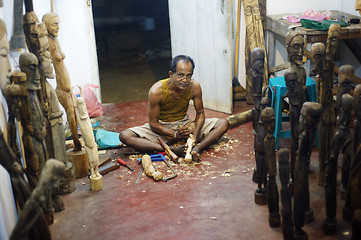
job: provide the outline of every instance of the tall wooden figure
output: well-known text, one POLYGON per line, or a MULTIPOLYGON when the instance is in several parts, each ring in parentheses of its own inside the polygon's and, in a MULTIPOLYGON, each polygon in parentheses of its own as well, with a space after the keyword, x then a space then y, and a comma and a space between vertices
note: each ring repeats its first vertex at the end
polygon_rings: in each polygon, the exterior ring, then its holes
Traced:
POLYGON ((340 25, 332 24, 329 29, 328 34, 326 45, 325 57, 324 62, 323 73, 321 73, 325 76, 320 79, 320 102, 323 108, 323 111, 319 126, 319 163, 318 186, 324 186, 324 179, 325 163, 327 155, 329 151, 336 123, 336 117, 334 107, 332 90, 333 86, 334 57, 336 53, 338 45, 338 39, 340 32, 340 25))
POLYGON ((290 67, 287 71, 293 73, 285 77, 286 82, 291 105, 291 134, 292 138, 291 147, 291 160, 290 164, 291 178, 291 188, 294 182, 294 170, 297 148, 298 150, 298 143, 299 135, 297 119, 299 119, 300 112, 305 99, 307 89, 306 84, 306 72, 302 65, 303 65, 304 43, 304 36, 300 32, 291 30, 286 35, 286 45, 288 56, 288 60, 290 63, 290 67))
POLYGON ((267 164, 267 195, 269 214, 269 225, 272 227, 280 227, 279 202, 279 198, 277 186, 276 182, 277 166, 276 168, 275 138, 273 135, 275 127, 275 122, 274 111, 272 107, 268 107, 261 111, 261 119, 264 124, 266 132, 266 136, 264 139, 264 143, 265 153, 267 164))
POLYGON ((279 176, 281 184, 281 188, 280 193, 281 193, 282 213, 281 211, 282 219, 282 229, 284 240, 293 240, 294 238, 293 224, 292 215, 292 196, 291 191, 289 187, 289 173, 290 175, 289 168, 289 150, 285 148, 280 149, 278 154, 279 168, 279 176))
POLYGON ((57 39, 59 28, 59 18, 58 14, 54 13, 49 13, 44 15, 42 19, 46 26, 48 31, 48 35, 49 47, 56 75, 57 86, 55 91, 61 104, 64 108, 66 112, 69 125, 74 143, 74 151, 79 151, 83 148, 79 140, 77 128, 77 122, 76 113, 73 102, 71 94, 71 84, 70 77, 64 62, 65 56, 60 47, 59 43, 57 39))
POLYGON ((88 161, 90 172, 90 187, 92 191, 97 191, 102 189, 102 176, 98 170, 99 164, 99 160, 98 147, 95 141, 92 126, 90 120, 85 103, 84 97, 82 95, 81 89, 78 85, 81 95, 75 98, 77 109, 77 114, 79 126, 85 143, 85 149, 88 157, 88 161))
MULTIPOLYGON (((264 140, 266 133, 265 127, 263 122, 261 118, 259 118, 255 145, 256 165, 256 169, 253 174, 254 182, 258 183, 258 187, 255 193, 255 203, 259 205, 263 205, 267 203, 267 192, 266 188, 267 184, 267 165, 265 153, 264 140)), ((262 97, 260 105, 260 111, 270 106, 270 99, 267 97, 262 97)))
POLYGON ((308 178, 310 159, 315 132, 322 112, 322 108, 321 104, 314 102, 305 102, 301 110, 300 123, 300 135, 298 151, 295 166, 294 196, 294 207, 293 205, 295 232, 295 239, 308 239, 307 233, 302 229, 304 225, 305 221, 305 216, 313 217, 313 213, 310 207, 309 202, 309 185, 308 178))
MULTIPOLYGON (((257 175, 258 171, 257 166, 259 166, 260 156, 257 150, 256 145, 257 134, 261 103, 262 95, 263 78, 264 60, 264 50, 261 48, 254 48, 251 53, 252 88, 254 104, 254 108, 252 110, 252 116, 253 132, 255 137, 254 140, 254 145, 256 162, 256 166, 254 174, 257 175)), ((255 204, 265 204, 265 200, 258 199, 261 195, 262 192, 261 179, 258 175, 255 180, 258 184, 258 188, 255 194, 255 204)), ((260 171, 261 174, 261 170, 260 171)))
POLYGON ((325 164, 325 190, 326 212, 326 218, 323 224, 323 230, 324 234, 329 235, 334 235, 336 232, 336 227, 337 221, 336 217, 337 201, 337 195, 336 191, 337 183, 337 173, 338 165, 337 163, 339 152, 342 147, 347 139, 351 137, 351 132, 349 126, 352 118, 353 98, 350 94, 347 93, 342 95, 339 106, 340 106, 339 110, 338 123, 339 127, 335 134, 331 143, 330 150, 327 160, 325 164))

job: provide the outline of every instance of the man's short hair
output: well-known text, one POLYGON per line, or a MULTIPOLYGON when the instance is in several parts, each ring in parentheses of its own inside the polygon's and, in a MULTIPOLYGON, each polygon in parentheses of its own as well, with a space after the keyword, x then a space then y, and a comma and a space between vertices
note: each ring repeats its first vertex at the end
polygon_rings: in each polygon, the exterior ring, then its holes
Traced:
POLYGON ((176 72, 176 68, 177 64, 179 61, 190 62, 192 65, 194 71, 195 65, 193 59, 191 57, 184 55, 179 55, 175 57, 170 61, 170 65, 169 70, 174 73, 176 72))

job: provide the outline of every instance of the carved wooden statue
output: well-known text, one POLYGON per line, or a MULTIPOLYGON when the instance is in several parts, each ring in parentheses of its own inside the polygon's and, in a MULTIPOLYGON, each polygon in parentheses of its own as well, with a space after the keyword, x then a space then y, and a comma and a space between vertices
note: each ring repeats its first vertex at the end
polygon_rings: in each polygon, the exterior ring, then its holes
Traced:
MULTIPOLYGON (((102 189, 102 177, 98 171, 99 165, 99 160, 98 147, 95 141, 92 126, 90 120, 85 103, 84 97, 80 96, 76 97, 75 101, 77 108, 77 114, 79 126, 85 143, 85 148, 87 155, 88 159, 88 163, 90 171, 90 186, 91 190, 97 191, 102 189)), ((81 89, 78 85, 78 87, 81 93, 81 89)))
POLYGON ((336 117, 334 107, 332 90, 333 86, 334 57, 336 53, 338 45, 338 39, 340 32, 340 25, 332 24, 329 28, 324 61, 323 72, 324 77, 320 78, 320 102, 323 107, 323 111, 319 126, 319 165, 318 184, 323 187, 324 183, 324 179, 325 163, 332 139, 336 122, 336 117))
POLYGON ((354 210, 361 208, 361 193, 359 188, 361 185, 361 84, 359 84, 355 87, 353 96, 354 100, 354 114, 355 118, 354 122, 353 143, 353 157, 351 165, 348 186, 346 195, 345 204, 343 210, 343 218, 348 221, 351 221, 353 214, 354 210))
POLYGON ((322 108, 321 104, 314 102, 305 102, 301 110, 300 123, 300 135, 298 152, 295 164, 294 195, 294 201, 293 210, 294 214, 295 236, 296 239, 308 239, 307 233, 301 228, 313 218, 313 212, 309 204, 309 187, 308 178, 310 159, 315 132, 322 112, 322 108))
POLYGON ((275 127, 275 123, 274 110, 270 107, 266 107, 261 113, 261 119, 264 125, 266 133, 266 137, 264 139, 264 143, 265 153, 267 164, 267 195, 269 215, 269 223, 271 227, 279 227, 280 225, 279 203, 279 199, 278 190, 276 182, 277 166, 276 168, 275 138, 273 135, 275 127))
POLYGON ((346 93, 341 97, 339 106, 340 106, 339 112, 338 123, 339 127, 333 138, 330 148, 330 151, 327 160, 325 164, 325 190, 326 212, 326 218, 323 225, 323 230, 324 234, 329 235, 334 235, 336 232, 336 227, 337 221, 336 217, 337 201, 337 195, 336 191, 337 183, 337 172, 338 166, 337 162, 340 149, 346 141, 347 139, 351 137, 351 132, 349 126, 351 121, 353 104, 353 98, 350 94, 346 93))
POLYGON ((284 76, 285 80, 287 89, 287 93, 290 105, 290 117, 291 139, 291 186, 294 182, 294 168, 297 151, 298 147, 299 135, 299 121, 302 105, 304 101, 304 89, 302 84, 298 80, 297 72, 292 68, 286 70, 284 76))
MULTIPOLYGON (((29 185, 24 178, 24 172, 20 161, 12 151, 8 144, 6 142, 3 134, 0 128, 0 163, 6 170, 9 174, 11 180, 14 197, 15 200, 19 209, 23 209, 27 200, 28 200, 31 194, 32 190, 29 185)), ((51 239, 50 232, 47 220, 41 209, 38 213, 37 218, 32 220, 33 226, 31 227, 27 226, 27 228, 29 239, 51 239)))
POLYGON ((290 163, 291 179, 292 186, 294 182, 294 170, 297 148, 298 150, 298 137, 299 139, 298 123, 296 122, 299 117, 302 106, 306 99, 306 94, 307 90, 306 83, 306 70, 302 67, 303 63, 304 45, 304 37, 301 33, 297 31, 292 30, 286 33, 286 45, 288 57, 288 61, 290 62, 290 67, 287 71, 292 71, 292 74, 287 79, 292 81, 287 83, 286 76, 285 77, 287 88, 290 88, 289 96, 292 107, 291 108, 291 118, 295 120, 291 120, 291 159, 290 163), (297 84, 298 85, 293 81, 297 80, 297 84), (297 76, 293 76, 294 73, 297 76))
POLYGON ((358 13, 361 14, 361 0, 356 0, 355 3, 355 10, 360 12, 358 13))
MULTIPOLYGON (((258 127, 256 138, 255 148, 256 162, 256 167, 253 174, 253 181, 259 185, 255 192, 255 203, 259 205, 263 205, 267 203, 267 193, 266 189, 267 183, 267 165, 265 153, 264 143, 264 139, 266 136, 266 132, 264 124, 261 118, 259 118, 258 127)), ((261 102, 260 111, 270 106, 270 99, 266 97, 262 97, 261 102)))
POLYGON ((353 217, 351 224, 352 228, 352 235, 351 240, 357 240, 361 239, 361 209, 357 209, 354 214, 353 217))
MULTIPOLYGON (((245 15, 246 27, 246 44, 245 48, 246 56, 246 64, 249 62, 248 53, 255 48, 261 48, 265 51, 265 46, 263 29, 261 15, 259 8, 259 2, 256 0, 243 0, 243 6, 245 15)), ((253 104, 253 97, 251 92, 252 86, 252 79, 251 74, 246 74, 246 99, 248 104, 253 104)), ((268 78, 267 57, 264 60, 264 67, 263 71, 265 82, 265 84, 268 84, 268 78)), ((246 66, 246 71, 250 68, 246 66)))
MULTIPOLYGON (((344 120, 342 120, 341 116, 346 114, 347 115, 352 113, 343 111, 345 110, 340 106, 342 101, 342 96, 346 93, 351 94, 351 91, 353 83, 354 70, 353 66, 349 65, 344 65, 339 68, 339 72, 338 77, 339 82, 337 90, 337 109, 339 117, 337 122, 339 129, 342 125, 343 130, 341 131, 349 133, 349 124, 343 124, 344 120)), ((353 139, 351 133, 342 140, 342 146, 341 150, 342 154, 342 165, 341 184, 340 189, 341 195, 341 199, 344 199, 345 197, 350 172, 350 168, 352 156, 352 143, 353 139)))
POLYGON ((64 62, 65 55, 61 50, 59 43, 57 39, 59 28, 59 16, 55 13, 48 13, 43 16, 43 22, 45 22, 48 32, 48 38, 50 49, 51 56, 53 60, 53 65, 55 70, 56 76, 57 85, 56 89, 56 93, 60 102, 64 108, 66 112, 69 125, 74 143, 74 151, 81 151, 82 146, 79 140, 77 128, 77 120, 74 105, 71 94, 71 84, 70 77, 64 62))
POLYGON ((293 240, 294 238, 293 224, 292 213, 292 197, 291 190, 289 186, 289 177, 290 173, 289 168, 289 150, 285 148, 280 149, 278 154, 279 168, 279 176, 281 184, 281 188, 280 192, 281 194, 282 212, 281 210, 282 218, 282 229, 284 240, 293 240))
MULTIPOLYGON (((27 236, 29 231, 33 226, 35 222, 34 220, 40 216, 41 208, 43 208, 47 205, 46 199, 54 187, 57 187, 62 176, 63 176, 65 169, 65 165, 59 161, 54 159, 49 159, 42 170, 39 180, 38 184, 31 194, 29 198, 26 202, 22 210, 22 214, 20 215, 19 219, 14 228, 10 237, 11 240, 20 239, 23 237, 27 236)), ((51 239, 50 235, 48 239, 51 239)))

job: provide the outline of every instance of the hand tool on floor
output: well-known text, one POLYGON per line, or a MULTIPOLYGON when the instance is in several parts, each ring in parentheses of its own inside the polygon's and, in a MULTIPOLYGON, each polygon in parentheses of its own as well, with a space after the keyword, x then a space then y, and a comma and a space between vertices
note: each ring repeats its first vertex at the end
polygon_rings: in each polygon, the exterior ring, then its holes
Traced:
MULTIPOLYGON (((157 161, 162 161, 167 159, 163 156, 165 155, 159 154, 153 154, 148 156, 152 157, 151 158, 151 160, 152 162, 157 161)), ((138 158, 138 163, 141 164, 142 160, 142 158, 138 158)))
POLYGON ((144 170, 142 165, 142 167, 138 177, 136 181, 136 185, 138 183, 142 175, 142 174, 144 170))
POLYGON ((177 163, 179 159, 179 158, 170 148, 165 142, 162 138, 158 137, 158 140, 162 146, 165 150, 166 154, 169 156, 172 161, 177 163))
POLYGON ((167 160, 163 160, 166 164, 171 170, 173 173, 174 174, 168 177, 164 177, 161 179, 165 182, 176 177, 178 174, 177 172, 167 160))
POLYGON ((136 171, 133 169, 124 162, 125 161, 120 158, 118 158, 116 159, 119 164, 124 166, 131 170, 132 171, 136 171))

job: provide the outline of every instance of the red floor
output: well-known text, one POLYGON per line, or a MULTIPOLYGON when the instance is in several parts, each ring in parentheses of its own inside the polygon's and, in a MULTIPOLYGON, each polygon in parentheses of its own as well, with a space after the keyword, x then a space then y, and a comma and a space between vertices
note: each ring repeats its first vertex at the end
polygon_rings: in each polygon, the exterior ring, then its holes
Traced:
MULTIPOLYGON (((76 191, 63 197, 65 204, 65 210, 55 214, 55 223, 49 227, 54 240, 73 239, 159 239, 233 239, 255 239, 262 240, 283 239, 281 228, 270 228, 268 222, 268 210, 266 205, 262 206, 254 204, 254 193, 256 185, 251 178, 255 162, 254 158, 252 124, 250 122, 230 129, 222 140, 211 149, 203 152, 201 164, 193 165, 173 165, 179 172, 177 177, 166 182, 156 182, 148 177, 142 176, 138 184, 135 183, 141 167, 133 158, 129 158, 129 148, 123 148, 108 150, 105 155, 100 155, 101 159, 121 157, 129 165, 137 171, 133 172, 123 167, 103 176, 103 190, 96 192, 90 191, 89 180, 85 178, 76 180, 76 191)), ((324 189, 316 185, 315 173, 318 167, 318 153, 316 148, 311 156, 312 160, 310 178, 311 203, 315 216, 315 221, 306 225, 304 229, 308 234, 310 239, 350 239, 351 231, 348 223, 342 220, 341 213, 342 201, 338 199, 338 224, 337 235, 330 237, 322 234, 322 223, 325 217, 324 189)), ((126 103, 104 104, 104 116, 99 118, 100 125, 107 130, 118 132, 132 126, 143 124, 147 121, 147 101, 126 103)), ((253 108, 244 102, 236 102, 234 114, 253 108)), ((230 115, 212 111, 206 109, 206 117, 214 117, 225 118, 230 115)), ((164 163, 156 163, 158 169, 166 175, 171 175, 164 163)), ((282 140, 279 146, 288 147, 288 140, 282 140)), ((194 117, 194 110, 189 114, 194 117)))

